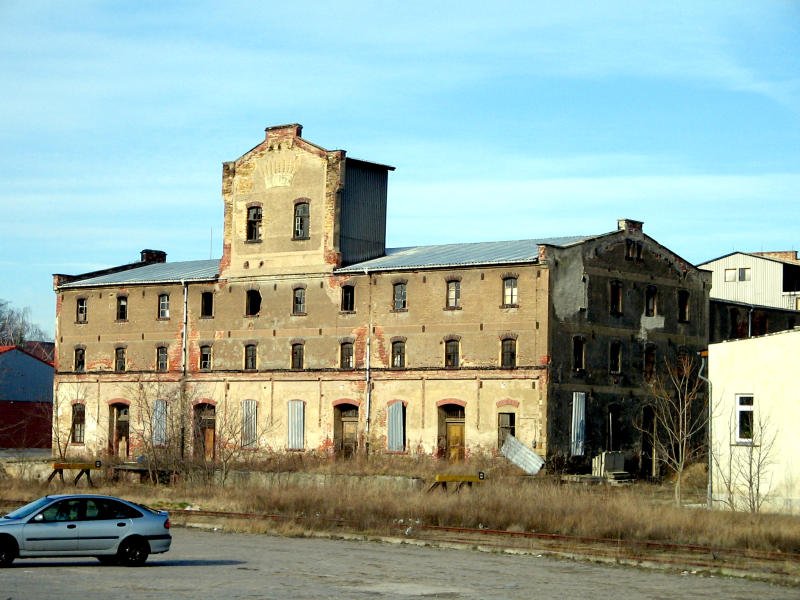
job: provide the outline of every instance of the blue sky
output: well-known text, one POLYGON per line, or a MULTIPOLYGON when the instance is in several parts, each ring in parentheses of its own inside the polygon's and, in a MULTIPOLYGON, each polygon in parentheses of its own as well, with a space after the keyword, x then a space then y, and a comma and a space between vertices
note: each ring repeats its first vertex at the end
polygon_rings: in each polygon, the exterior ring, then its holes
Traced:
POLYGON ((78 273, 137 260, 141 248, 165 249, 171 262, 221 255, 221 162, 237 158, 262 140, 265 126, 299 122, 305 138, 329 149, 345 148, 350 156, 396 166, 389 179, 388 246, 591 234, 614 230, 618 216, 644 220, 645 232, 693 263, 734 251, 798 249, 800 237, 800 2, 777 2, 453 2, 119 2, 0 0, 0 174, 0 205, 4 223, 0 253, 0 298, 30 309, 34 321, 51 331, 55 320, 51 273, 78 273))

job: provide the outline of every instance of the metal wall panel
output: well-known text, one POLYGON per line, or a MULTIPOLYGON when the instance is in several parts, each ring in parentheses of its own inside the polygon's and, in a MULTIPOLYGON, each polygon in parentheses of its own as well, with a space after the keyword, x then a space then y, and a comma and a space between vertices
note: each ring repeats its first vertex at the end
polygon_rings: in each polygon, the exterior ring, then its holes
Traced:
POLYGON ((402 402, 397 402, 388 406, 388 450, 400 452, 405 450, 405 407, 402 402))
POLYGON ((358 161, 348 160, 345 169, 345 185, 342 196, 340 216, 341 220, 339 241, 343 265, 351 264, 382 256, 385 250, 386 212, 388 177, 388 171, 382 167, 366 165, 358 161))
POLYGON ((290 400, 288 403, 288 449, 293 450, 300 450, 304 449, 304 415, 305 403, 300 400, 290 400))

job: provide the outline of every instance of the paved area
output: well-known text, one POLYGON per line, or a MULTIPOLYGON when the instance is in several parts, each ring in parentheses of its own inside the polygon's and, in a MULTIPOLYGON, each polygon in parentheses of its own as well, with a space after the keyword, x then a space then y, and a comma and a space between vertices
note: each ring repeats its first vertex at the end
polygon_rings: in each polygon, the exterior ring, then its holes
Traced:
POLYGON ((0 600, 101 600, 116 599, 158 600, 311 598, 384 599, 423 598, 476 599, 546 599, 583 598, 625 600, 637 599, 720 598, 727 600, 750 600, 754 598, 797 599, 800 591, 759 582, 593 564, 538 557, 382 543, 319 539, 297 539, 174 528, 173 549, 167 554, 152 556, 142 568, 104 567, 93 559, 55 560, 17 560, 11 568, 0 571, 0 600))

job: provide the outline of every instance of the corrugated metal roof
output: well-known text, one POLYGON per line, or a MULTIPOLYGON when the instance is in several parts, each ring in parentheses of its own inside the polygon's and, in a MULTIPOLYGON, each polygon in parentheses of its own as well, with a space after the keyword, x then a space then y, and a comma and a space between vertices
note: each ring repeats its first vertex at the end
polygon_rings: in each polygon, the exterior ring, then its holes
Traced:
POLYGON ((386 249, 385 256, 338 269, 336 273, 391 270, 406 270, 422 268, 434 268, 538 262, 538 245, 567 246, 576 244, 598 236, 573 236, 541 239, 491 242, 465 243, 386 249))
POLYGON ((114 285, 161 283, 187 281, 205 281, 215 279, 219 273, 219 259, 213 260, 201 260, 166 263, 155 263, 132 269, 76 281, 62 285, 60 289, 114 285))

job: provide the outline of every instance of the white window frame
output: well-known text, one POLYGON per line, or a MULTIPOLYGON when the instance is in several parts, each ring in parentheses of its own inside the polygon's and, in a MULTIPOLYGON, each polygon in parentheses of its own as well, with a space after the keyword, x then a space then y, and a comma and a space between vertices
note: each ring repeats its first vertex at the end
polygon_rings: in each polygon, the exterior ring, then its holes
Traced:
POLYGON ((158 319, 170 319, 169 306, 169 294, 163 293, 158 295, 158 319))
POLYGON ((725 268, 723 274, 724 282, 736 282, 738 276, 736 268, 725 268))
POLYGON ((753 394, 736 394, 736 442, 742 444, 752 444, 755 424, 754 403, 755 399, 753 394), (748 414, 750 421, 750 437, 742 437, 740 434, 742 430, 742 418, 744 414, 748 414))
POLYGON ((510 276, 503 278, 503 306, 514 306, 518 305, 518 278, 510 276))

